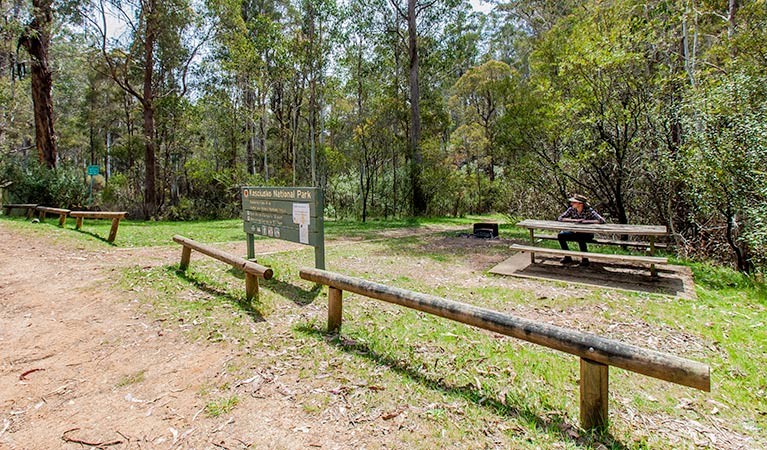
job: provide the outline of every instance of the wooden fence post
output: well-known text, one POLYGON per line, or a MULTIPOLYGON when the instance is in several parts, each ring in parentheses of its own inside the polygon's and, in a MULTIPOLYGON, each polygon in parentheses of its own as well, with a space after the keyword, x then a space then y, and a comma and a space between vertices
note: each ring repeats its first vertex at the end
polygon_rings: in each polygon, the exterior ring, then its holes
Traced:
POLYGON ((328 322, 327 331, 332 332, 336 331, 340 328, 342 320, 342 298, 343 290, 328 286, 328 322))
POLYGON ((580 358, 580 421, 582 429, 607 429, 608 421, 608 388, 609 366, 584 358, 580 358))
POLYGON ((258 289, 259 289, 257 276, 253 274, 245 272, 246 290, 246 297, 247 301, 251 301, 254 297, 258 296, 258 289))
POLYGON ((108 238, 108 242, 114 242, 118 230, 120 219, 121 218, 113 218, 108 238))
MULTIPOLYGON (((181 271, 186 271, 188 267, 190 262, 191 252, 191 248, 186 246, 182 246, 182 254, 181 258, 180 267, 179 267, 181 271)), ((78 221, 80 220, 78 217, 78 221)))

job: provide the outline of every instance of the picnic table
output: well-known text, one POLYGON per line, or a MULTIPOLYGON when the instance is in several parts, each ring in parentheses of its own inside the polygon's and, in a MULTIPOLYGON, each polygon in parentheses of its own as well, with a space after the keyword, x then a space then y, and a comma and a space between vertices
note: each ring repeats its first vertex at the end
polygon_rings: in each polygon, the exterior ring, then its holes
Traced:
POLYGON ((531 254, 531 263, 535 263, 535 254, 539 253, 560 256, 569 256, 584 257, 599 261, 640 263, 649 264, 652 277, 658 276, 654 265, 667 263, 667 258, 654 257, 655 249, 659 246, 655 241, 657 237, 668 236, 667 226, 652 225, 606 224, 586 224, 573 222, 527 219, 515 224, 520 227, 528 228, 530 236, 530 246, 512 245, 513 249, 531 254), (536 234, 536 230, 542 230, 552 232, 569 231, 599 235, 642 236, 648 239, 648 243, 624 240, 604 239, 595 239, 594 243, 613 245, 647 246, 648 256, 602 254, 598 253, 552 249, 536 246, 539 239, 556 239, 556 236, 536 234))

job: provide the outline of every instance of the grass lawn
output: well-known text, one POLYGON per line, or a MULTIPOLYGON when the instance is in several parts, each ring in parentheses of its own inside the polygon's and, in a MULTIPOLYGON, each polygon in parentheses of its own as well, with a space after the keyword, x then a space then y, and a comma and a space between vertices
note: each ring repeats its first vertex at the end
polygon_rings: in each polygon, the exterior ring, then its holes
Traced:
MULTIPOLYGON (((293 397, 304 415, 328 421, 328 410, 346 408, 355 428, 380 437, 380 448, 762 448, 767 446, 767 297, 764 286, 728 269, 692 261, 674 260, 693 269, 698 300, 566 285, 562 283, 522 281, 488 274, 485 261, 501 259, 508 253, 508 239, 526 239, 528 233, 509 224, 501 225, 502 242, 480 248, 454 247, 456 230, 419 235, 386 237, 386 232, 405 228, 455 225, 470 232, 472 222, 489 220, 506 221, 501 217, 471 217, 463 219, 436 219, 416 221, 326 222, 326 261, 328 270, 592 333, 702 362, 711 366, 712 393, 706 393, 611 367, 609 433, 591 433, 578 428, 578 358, 528 343, 356 295, 345 295, 341 334, 326 334, 327 290, 298 278, 299 268, 314 265, 312 247, 260 256, 257 261, 274 269, 275 279, 261 282, 260 298, 246 305, 242 274, 212 259, 197 260, 188 273, 178 273, 176 260, 164 266, 127 268, 119 283, 139 293, 148 313, 181 325, 189 340, 232 343, 243 351, 228 370, 246 379, 250 367, 280 368, 283 379, 293 379, 300 387, 293 397), (388 426, 404 414, 409 418, 397 427, 388 426)), ((204 222, 122 222, 115 247, 171 246, 174 233, 208 243, 244 241, 241 220, 204 222)), ((108 248, 109 221, 86 220, 82 232, 75 232, 73 223, 59 229, 53 221, 34 225, 22 218, 0 218, 27 233, 44 233, 81 246, 108 248)), ((233 386, 216 386, 199 394, 209 400, 211 416, 243 407, 233 386)))

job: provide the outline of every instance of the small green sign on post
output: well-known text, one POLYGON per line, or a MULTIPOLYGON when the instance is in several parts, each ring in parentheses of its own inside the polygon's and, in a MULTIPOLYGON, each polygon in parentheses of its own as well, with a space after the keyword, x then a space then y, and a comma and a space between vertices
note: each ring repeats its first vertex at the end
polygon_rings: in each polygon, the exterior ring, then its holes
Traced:
POLYGON ((90 178, 90 181, 89 196, 88 200, 89 206, 92 202, 92 196, 94 181, 94 176, 99 174, 99 165, 88 165, 87 170, 87 174, 90 178))
POLYGON ((322 192, 321 188, 305 187, 242 187, 242 195, 244 230, 247 236, 247 246, 248 258, 252 259, 255 255, 254 238, 256 234, 263 236, 291 241, 315 247, 315 266, 319 269, 325 269, 324 252, 324 240, 323 203, 322 192))

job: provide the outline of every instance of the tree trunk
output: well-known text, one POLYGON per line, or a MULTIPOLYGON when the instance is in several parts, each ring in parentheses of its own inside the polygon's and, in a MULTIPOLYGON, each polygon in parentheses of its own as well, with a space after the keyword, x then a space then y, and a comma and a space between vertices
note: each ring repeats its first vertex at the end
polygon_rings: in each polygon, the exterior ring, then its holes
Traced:
POLYGON ((244 89, 245 95, 245 106, 247 118, 245 125, 247 138, 246 157, 246 161, 247 173, 251 175, 255 174, 255 150, 256 128, 255 124, 252 118, 255 110, 255 94, 249 79, 245 83, 244 89))
POLYGON ((154 55, 156 35, 156 10, 154 0, 148 3, 145 13, 147 22, 144 48, 145 52, 145 60, 143 84, 143 97, 142 101, 144 125, 145 169, 145 186, 144 211, 146 219, 152 217, 157 211, 156 172, 156 160, 154 131, 154 94, 153 89, 154 55))
POLYGON ((51 92, 52 86, 52 75, 48 63, 50 40, 50 31, 53 17, 51 0, 33 0, 33 7, 34 17, 21 36, 18 43, 28 52, 31 58, 31 86, 35 120, 36 145, 40 162, 51 168, 56 168, 57 150, 53 118, 53 112, 51 92))
POLYGON ((409 81, 411 112, 410 149, 411 155, 412 212, 415 216, 426 213, 426 199, 423 190, 421 177, 423 161, 423 157, 420 149, 421 131, 419 71, 419 59, 417 41, 417 29, 416 0, 408 0, 408 11, 407 15, 408 27, 409 76, 409 81))

